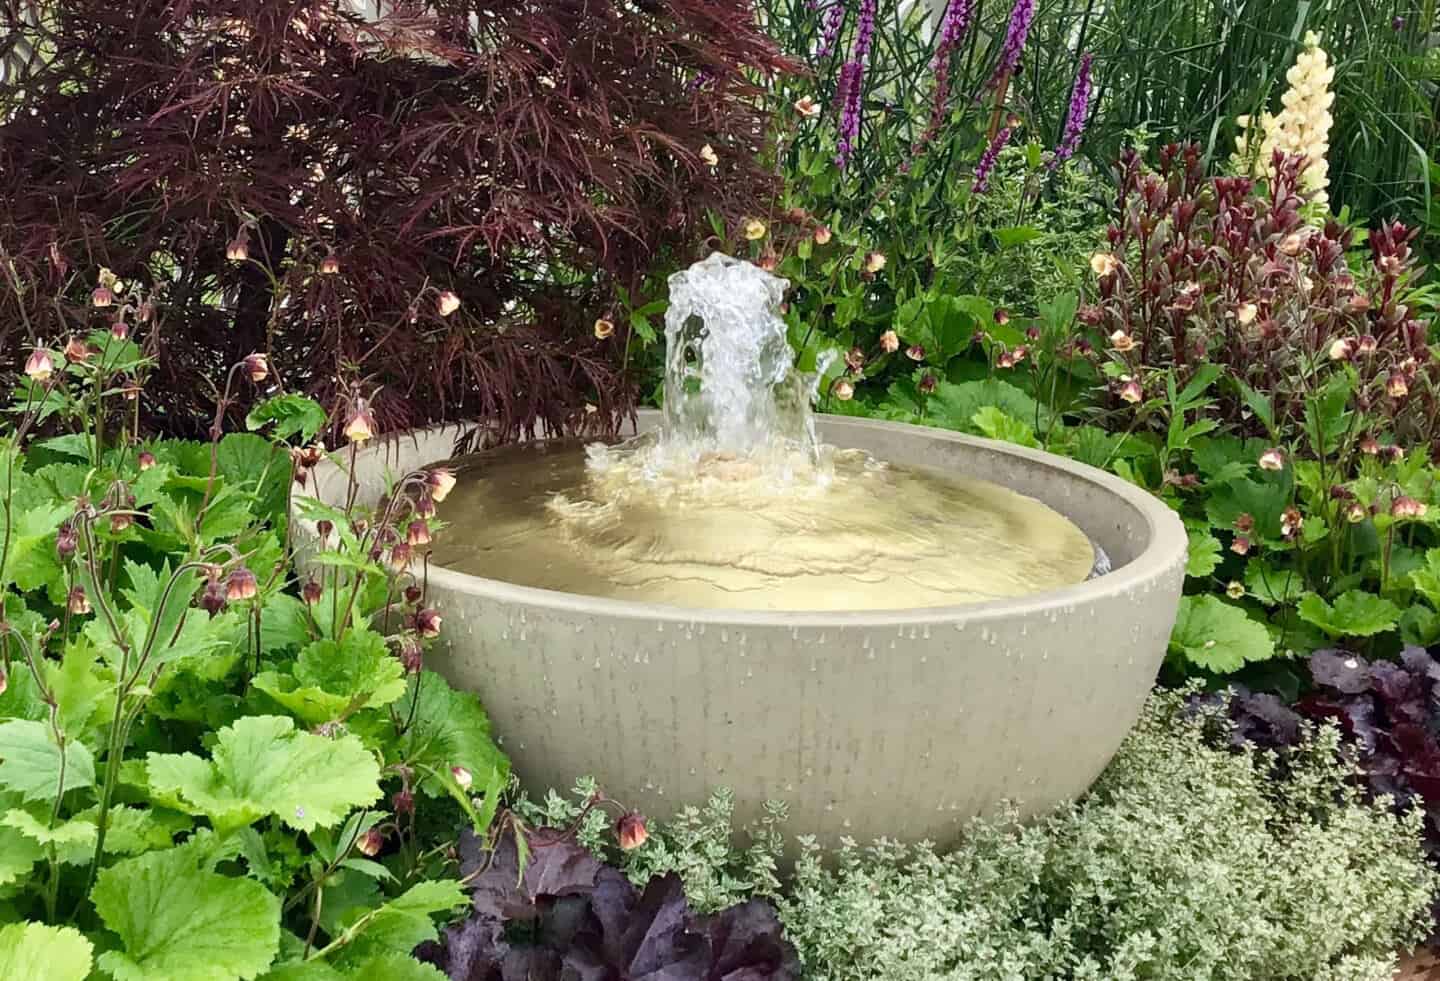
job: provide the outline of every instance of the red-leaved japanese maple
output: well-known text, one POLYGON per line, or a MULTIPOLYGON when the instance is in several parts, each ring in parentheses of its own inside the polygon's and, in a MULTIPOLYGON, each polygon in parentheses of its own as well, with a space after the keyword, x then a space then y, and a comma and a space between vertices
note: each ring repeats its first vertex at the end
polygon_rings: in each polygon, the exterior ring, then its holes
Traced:
POLYGON ((616 286, 634 287, 656 263, 683 261, 707 232, 712 211, 732 223, 761 210, 772 185, 751 163, 764 126, 748 79, 786 66, 755 25, 749 0, 429 0, 419 3, 332 0, 3 0, 5 27, 35 58, 0 98, 0 326, 7 351, 21 351, 124 316, 160 361, 147 418, 172 431, 203 428, 217 370, 252 351, 266 352, 287 384, 338 408, 358 378, 385 429, 441 418, 483 417, 503 435, 569 429, 588 400, 607 424, 624 418, 634 399, 620 372, 624 334, 598 339, 592 323, 612 312, 616 286), (91 296, 102 267, 154 298, 153 312, 94 306, 91 296))

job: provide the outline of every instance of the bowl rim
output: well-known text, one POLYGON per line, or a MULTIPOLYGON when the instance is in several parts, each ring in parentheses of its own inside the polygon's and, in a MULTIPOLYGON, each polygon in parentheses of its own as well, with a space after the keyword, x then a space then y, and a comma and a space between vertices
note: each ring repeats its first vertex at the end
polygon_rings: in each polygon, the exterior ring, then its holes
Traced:
MULTIPOLYGON (((1006 455, 1048 467, 1104 490, 1140 515, 1148 532, 1148 542, 1132 560, 1102 576, 1056 590, 1026 596, 959 605, 852 611, 778 611, 690 607, 590 596, 525 586, 430 565, 426 574, 428 586, 503 604, 549 609, 575 617, 657 621, 687 625, 796 628, 874 628, 930 625, 939 622, 966 625, 1028 617, 1060 609, 1068 612, 1123 593, 1145 589, 1182 565, 1188 552, 1188 536, 1178 515, 1162 500, 1130 482, 1092 466, 1040 450, 940 429, 850 416, 816 414, 817 425, 824 435, 849 428, 885 432, 903 432, 988 453, 1006 455)), ((474 427, 469 423, 446 423, 414 429, 377 439, 355 453, 358 468, 405 440, 438 437, 449 431, 458 435, 474 427)), ((318 464, 305 485, 293 488, 293 498, 320 499, 331 479, 346 472, 337 453, 318 464)), ((314 538, 313 524, 297 514, 298 501, 291 501, 292 521, 307 527, 307 537, 314 538)), ((659 419, 658 410, 639 410, 635 422, 659 419)))

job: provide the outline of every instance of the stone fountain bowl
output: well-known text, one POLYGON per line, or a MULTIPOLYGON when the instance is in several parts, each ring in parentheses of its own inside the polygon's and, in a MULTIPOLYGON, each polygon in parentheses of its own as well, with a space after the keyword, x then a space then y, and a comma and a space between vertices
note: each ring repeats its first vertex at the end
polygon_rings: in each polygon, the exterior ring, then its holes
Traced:
MULTIPOLYGON (((996 482, 1038 499, 1069 517, 1107 552, 1114 571, 1076 586, 1019 599, 960 606, 846 613, 692 609, 558 593, 432 567, 429 600, 445 617, 441 641, 429 663, 453 684, 478 692, 523 783, 533 793, 569 788, 577 776, 594 775, 609 795, 652 817, 664 817, 724 786, 734 791, 739 821, 758 817, 767 799, 789 803, 788 829, 833 844, 842 836, 949 842, 968 819, 1010 801, 1030 815, 1083 793, 1109 761, 1133 723, 1155 679, 1176 616, 1187 552, 1184 527, 1166 505, 1137 487, 1094 468, 1034 450, 927 428, 839 417, 819 417, 820 436, 831 445, 860 448, 895 463, 931 466, 996 482)), ((441 426, 370 445, 356 459, 362 501, 377 499, 392 476, 449 458, 459 429, 441 426)), ((313 492, 333 504, 343 500, 348 479, 329 462, 316 470, 313 492)), ((659 425, 658 413, 640 413, 641 431, 659 425)))

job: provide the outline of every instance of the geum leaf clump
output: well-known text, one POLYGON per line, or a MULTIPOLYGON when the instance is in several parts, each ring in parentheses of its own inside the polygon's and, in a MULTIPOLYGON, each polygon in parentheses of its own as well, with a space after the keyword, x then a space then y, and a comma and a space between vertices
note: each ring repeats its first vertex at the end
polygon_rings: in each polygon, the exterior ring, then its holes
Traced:
POLYGON ((452 981, 568 981, 582 978, 597 981, 789 981, 800 977, 795 952, 784 939, 773 907, 756 898, 707 916, 695 915, 688 905, 680 877, 673 872, 652 879, 640 890, 619 870, 602 864, 564 832, 551 829, 516 831, 513 823, 490 849, 472 835, 462 837, 462 869, 473 893, 471 917, 447 930, 443 944, 429 947, 422 954, 443 968, 452 981))

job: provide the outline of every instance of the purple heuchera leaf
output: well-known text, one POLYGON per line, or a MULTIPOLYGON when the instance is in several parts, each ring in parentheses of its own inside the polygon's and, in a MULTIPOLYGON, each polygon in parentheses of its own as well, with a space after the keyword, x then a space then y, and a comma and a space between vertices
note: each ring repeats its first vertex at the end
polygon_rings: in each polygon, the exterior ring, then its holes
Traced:
POLYGON ((1309 657, 1312 676, 1318 684, 1335 689, 1346 694, 1358 694, 1368 690, 1370 686, 1370 670, 1366 662, 1352 654, 1335 650, 1317 650, 1309 657))
POLYGON ((782 936, 780 923, 771 906, 758 899, 708 917, 694 917, 687 904, 681 880, 675 874, 653 879, 641 893, 618 871, 603 865, 560 833, 547 829, 527 836, 532 858, 521 875, 513 829, 488 853, 472 835, 461 839, 462 867, 472 884, 474 914, 466 921, 447 929, 443 947, 423 950, 421 956, 443 969, 453 981, 791 981, 800 977, 797 956, 782 936), (506 931, 511 923, 526 923, 516 938, 506 931))

